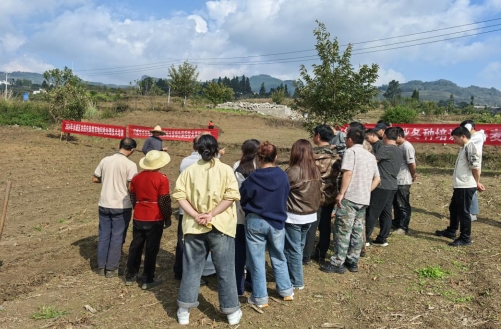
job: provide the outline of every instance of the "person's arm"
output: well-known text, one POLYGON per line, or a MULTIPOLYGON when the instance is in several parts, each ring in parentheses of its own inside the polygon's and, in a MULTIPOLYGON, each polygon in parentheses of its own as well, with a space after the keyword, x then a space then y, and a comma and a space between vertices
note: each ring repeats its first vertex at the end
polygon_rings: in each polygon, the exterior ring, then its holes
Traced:
POLYGON ((159 207, 161 212, 164 219, 164 228, 166 228, 170 227, 172 223, 171 219, 172 213, 171 202, 171 198, 169 194, 165 194, 167 195, 159 195, 158 202, 159 207))
POLYGON ((483 184, 479 182, 480 176, 480 168, 474 168, 476 169, 472 169, 472 173, 475 180, 477 184, 477 190, 481 192, 485 191, 485 188, 483 184))
POLYGON ((235 200, 222 200, 215 208, 207 213, 203 214, 200 214, 197 221, 200 225, 205 225, 208 223, 210 223, 213 218, 214 217, 225 211, 225 210, 231 206, 234 201, 235 200))
POLYGON ((415 162, 413 163, 408 164, 408 166, 412 179, 412 181, 415 181, 417 177, 416 174, 416 164, 415 162))
POLYGON ((94 175, 93 177, 92 175, 92 182, 95 183, 101 183, 101 178, 94 175))
POLYGON ((349 186, 351 182, 353 174, 353 171, 344 170, 343 172, 340 190, 337 196, 336 197, 336 202, 338 207, 341 208, 341 202, 343 199, 347 189, 349 186))
POLYGON ((371 187, 371 191, 372 191, 379 185, 381 180, 380 177, 381 176, 374 176, 372 182, 371 187))
POLYGON ((193 207, 186 199, 179 199, 178 202, 180 206, 186 214, 190 215, 191 217, 196 219, 196 218, 199 214, 193 207))
POLYGON ((130 198, 132 206, 133 210, 134 209, 137 201, 136 196, 136 194, 131 192, 130 194, 130 198))

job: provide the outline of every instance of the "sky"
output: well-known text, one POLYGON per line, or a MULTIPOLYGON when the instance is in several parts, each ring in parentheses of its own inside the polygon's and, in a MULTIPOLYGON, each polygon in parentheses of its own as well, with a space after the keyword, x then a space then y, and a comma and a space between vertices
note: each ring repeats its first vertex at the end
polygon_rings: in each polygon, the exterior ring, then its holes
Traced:
POLYGON ((324 23, 333 38, 337 38, 343 51, 348 43, 353 43, 352 65, 356 68, 363 64, 379 64, 378 86, 394 79, 402 83, 411 80, 434 81, 440 79, 450 80, 464 87, 472 85, 501 89, 501 0, 225 0, 213 1, 191 0, 46 0, 42 1, 22 0, 0 0, 0 71, 43 72, 48 69, 70 67, 84 80, 126 85, 144 75, 167 79, 168 67, 180 65, 185 60, 197 66, 200 80, 205 81, 216 77, 266 74, 282 79, 295 79, 299 77, 299 68, 302 63, 309 69, 318 60, 313 32, 317 20, 324 23))

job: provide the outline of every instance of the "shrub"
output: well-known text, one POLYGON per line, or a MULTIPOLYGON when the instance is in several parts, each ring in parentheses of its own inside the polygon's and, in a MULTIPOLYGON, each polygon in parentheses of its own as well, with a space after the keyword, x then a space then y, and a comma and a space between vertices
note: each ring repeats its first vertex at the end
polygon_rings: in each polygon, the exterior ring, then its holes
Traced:
POLYGON ((14 125, 16 124, 22 126, 39 127, 45 129, 50 124, 54 122, 49 113, 49 107, 47 103, 41 102, 30 102, 10 101, 0 100, 0 124, 9 125, 14 125))
POLYGON ((401 106, 396 106, 392 108, 386 109, 384 113, 381 118, 383 120, 386 122, 397 123, 401 124, 410 123, 414 123, 418 117, 418 113, 413 109, 400 105, 401 106))
POLYGON ((277 104, 281 104, 285 99, 285 91, 282 89, 274 91, 271 95, 272 101, 276 103, 277 104))
POLYGON ((83 118, 88 120, 91 119, 97 118, 99 116, 99 112, 96 106, 92 102, 88 102, 86 109, 84 113, 83 118))

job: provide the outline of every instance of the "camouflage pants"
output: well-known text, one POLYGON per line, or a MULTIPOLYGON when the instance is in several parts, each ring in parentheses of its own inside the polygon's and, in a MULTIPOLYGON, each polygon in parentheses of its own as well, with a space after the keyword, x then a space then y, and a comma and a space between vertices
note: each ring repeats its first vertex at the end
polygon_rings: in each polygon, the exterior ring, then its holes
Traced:
POLYGON ((331 262, 333 265, 340 266, 346 262, 356 264, 358 261, 363 244, 363 236, 366 205, 357 204, 347 200, 343 199, 341 203, 342 207, 337 209, 334 226, 334 236, 335 250, 334 254, 331 258, 331 262))

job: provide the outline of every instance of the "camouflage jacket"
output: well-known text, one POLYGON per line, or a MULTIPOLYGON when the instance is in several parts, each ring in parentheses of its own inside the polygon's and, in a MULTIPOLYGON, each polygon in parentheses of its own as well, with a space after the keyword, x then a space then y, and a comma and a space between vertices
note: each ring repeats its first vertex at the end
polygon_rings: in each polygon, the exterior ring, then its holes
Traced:
POLYGON ((333 204, 338 193, 337 178, 339 176, 341 167, 341 159, 336 150, 330 148, 330 144, 326 146, 314 147, 314 156, 316 164, 321 174, 321 178, 322 182, 321 189, 322 192, 320 206, 324 206, 333 204))

